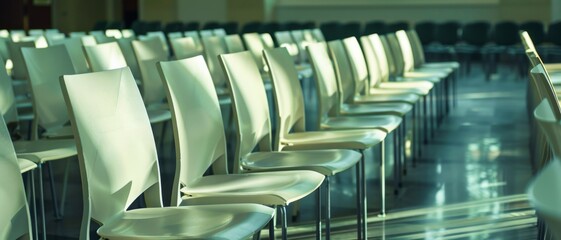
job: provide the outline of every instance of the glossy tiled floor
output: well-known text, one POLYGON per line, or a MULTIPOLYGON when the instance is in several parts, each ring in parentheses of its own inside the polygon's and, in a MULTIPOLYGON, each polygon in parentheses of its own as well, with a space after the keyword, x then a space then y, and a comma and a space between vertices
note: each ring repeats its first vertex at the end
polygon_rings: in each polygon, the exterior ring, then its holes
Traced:
MULTIPOLYGON (((504 68, 498 78, 488 82, 484 81, 482 72, 476 67, 469 76, 460 79, 458 104, 444 121, 429 144, 423 146, 423 155, 414 169, 410 165, 398 195, 394 195, 391 172, 392 164, 387 165, 387 188, 386 192, 388 215, 384 218, 377 217, 380 202, 376 161, 367 161, 369 222, 368 237, 375 239, 533 239, 535 235, 535 214, 528 205, 524 192, 532 173, 528 149, 528 120, 525 107, 525 81, 504 68)), ((353 174, 352 170, 333 178, 332 184, 333 230, 332 237, 336 239, 351 239, 356 237, 354 211, 355 206, 353 174)), ((76 163, 72 163, 68 195, 64 219, 53 220, 51 209, 48 214, 48 239, 72 239, 77 237, 82 212, 79 171, 76 163)), ((315 199, 313 195, 299 203, 300 210, 292 219, 289 230, 290 238, 313 238, 314 204, 315 199)), ((170 186, 174 163, 173 154, 169 152, 164 153, 162 171, 165 186, 170 186)), ((62 176, 60 168, 55 174, 59 183, 62 176)), ((64 163, 55 163, 55 169, 64 167, 64 163)), ((165 191, 164 199, 169 199, 169 191, 165 191)), ((172 148, 168 141, 165 149, 172 148)), ((261 237, 268 237, 265 231, 261 237)), ((298 212, 292 206, 292 212, 298 212)))

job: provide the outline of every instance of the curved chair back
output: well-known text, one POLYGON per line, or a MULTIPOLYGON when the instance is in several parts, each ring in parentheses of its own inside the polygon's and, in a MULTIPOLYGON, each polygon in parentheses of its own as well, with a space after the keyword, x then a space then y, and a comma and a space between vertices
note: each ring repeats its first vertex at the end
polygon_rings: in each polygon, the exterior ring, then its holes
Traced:
POLYGON ((436 23, 431 21, 425 21, 417 23, 416 23, 414 27, 414 30, 408 30, 418 34, 420 41, 423 45, 427 45, 433 43, 435 40, 434 36, 435 38, 436 23))
POLYGON ((146 105, 157 104, 161 103, 165 97, 164 89, 157 70, 156 63, 158 62, 167 60, 167 54, 166 50, 162 48, 161 42, 159 38, 150 38, 148 39, 139 41, 137 40, 133 40, 132 45, 140 70, 142 83, 141 87, 144 101, 146 105))
MULTIPOLYGON (((387 34, 385 39, 386 43, 384 47, 386 49, 387 49, 386 53, 387 57, 390 53, 391 55, 393 60, 392 62, 394 67, 392 73, 392 69, 390 66, 390 74, 392 74, 396 76, 402 76, 405 70, 405 65, 404 54, 401 49, 399 41, 396 35, 391 33, 387 34)), ((384 42, 384 37, 382 40, 383 44, 384 42)))
POLYGON ((51 40, 50 46, 58 45, 62 45, 66 46, 69 55, 75 68, 77 73, 83 73, 90 72, 86 58, 83 49, 83 45, 81 40, 77 38, 61 38, 63 39, 51 40))
POLYGON ((155 37, 160 40, 159 41, 163 49, 166 54, 166 57, 169 57, 169 49, 166 38, 164 32, 160 31, 154 31, 152 32, 148 32, 147 31, 146 36, 151 37, 155 37))
POLYGON ((258 33, 247 33, 242 36, 245 43, 248 49, 251 53, 257 65, 259 66, 260 70, 265 70, 265 67, 263 57, 263 50, 267 48, 266 47, 258 33))
POLYGON ((549 78, 547 72, 542 64, 538 64, 538 65, 531 69, 530 73, 531 79, 534 83, 537 89, 539 99, 546 99, 549 103, 553 110, 553 114, 555 118, 561 120, 561 104, 559 103, 555 89, 549 78))
POLYGON ((328 52, 327 45, 323 43, 311 43, 306 47, 315 78, 319 108, 318 115, 318 125, 326 116, 335 115, 339 112, 340 100, 338 88, 338 84, 335 71, 328 52))
POLYGON ((409 72, 414 70, 415 63, 414 65, 413 49, 412 48, 406 32, 402 30, 395 32, 395 35, 398 41, 402 56, 404 65, 404 67, 403 71, 405 72, 409 72))
POLYGON ((355 93, 359 92, 363 90, 364 86, 358 86, 357 82, 354 79, 349 60, 345 52, 343 44, 341 40, 333 40, 328 43, 331 59, 332 59, 338 81, 339 82, 341 98, 341 102, 346 103, 351 103, 354 99, 355 93))
POLYGON ((29 211, 25 194, 25 190, 22 177, 11 138, 5 123, 2 117, 0 117, 0 146, 2 146, 0 150, 0 194, 0 201, 2 204, 0 211, 0 239, 33 239, 29 211))
POLYGON ((554 239, 561 239, 561 211, 559 207, 559 202, 561 202, 561 160, 555 157, 537 176, 530 184, 527 192, 530 203, 536 210, 539 217, 544 220, 548 227, 547 229, 554 239))
POLYGON ((374 60, 374 59, 371 55, 369 59, 368 51, 367 51, 369 44, 370 45, 375 56, 374 56, 377 61, 377 65, 379 68, 379 74, 380 76, 379 81, 376 81, 375 75, 370 71, 370 83, 372 87, 378 86, 380 82, 384 82, 389 80, 390 74, 390 66, 388 58, 390 58, 386 54, 385 48, 381 38, 378 34, 373 34, 368 36, 364 36, 361 42, 366 51, 365 55, 369 66, 374 61, 368 62, 369 60, 374 60))
POLYGON ((181 38, 183 37, 183 33, 181 32, 171 32, 167 33, 167 38, 170 42, 172 39, 181 38))
POLYGON ((268 102, 264 85, 258 67, 253 60, 250 52, 239 52, 241 53, 225 54, 220 56, 222 64, 226 73, 229 83, 230 90, 233 101, 235 123, 238 130, 234 166, 234 171, 238 172, 242 169, 238 161, 252 152, 258 144, 261 151, 271 151, 271 127, 268 102))
POLYGON ((290 131, 298 132, 305 131, 305 113, 302 90, 298 78, 298 74, 291 57, 285 48, 277 48, 273 49, 268 49, 264 51, 265 59, 270 72, 274 92, 276 111, 277 134, 276 141, 276 150, 280 150, 280 143, 290 131))
POLYGON ((560 116, 558 116, 560 112, 559 109, 554 109, 558 106, 553 105, 553 107, 547 99, 543 99, 534 111, 534 117, 537 121, 538 125, 545 136, 554 156, 558 159, 561 155, 561 127, 558 122, 561 120, 560 116))
POLYGON ((61 33, 55 33, 51 34, 45 35, 45 38, 49 46, 53 45, 58 41, 65 39, 65 34, 61 33))
POLYGON ((81 36, 80 38, 82 42, 83 45, 86 46, 96 45, 97 43, 97 42, 94 36, 90 35, 85 35, 87 36, 81 36))
POLYGON ((235 53, 239 52, 246 51, 245 46, 244 48, 243 42, 238 34, 232 34, 224 37, 224 40, 228 53, 235 53))
POLYGON ((354 78, 356 86, 356 90, 355 94, 362 94, 364 91, 364 94, 369 95, 369 90, 370 86, 369 81, 369 73, 364 54, 358 41, 355 37, 350 37, 343 40, 344 50, 346 56, 349 61, 351 69, 352 74, 354 78))
MULTIPOLYGON (((12 81, 4 67, 0 67, 0 113, 3 117, 6 123, 17 123, 18 119, 15 96, 13 88, 12 81)), ((4 62, 3 58, 0 55, 0 63, 4 62)))
POLYGON ((325 42, 325 38, 322 32, 319 28, 314 28, 313 30, 312 28, 312 32, 314 39, 318 42, 325 42))
POLYGON ((204 37, 202 38, 204 49, 205 58, 207 62, 209 70, 210 70, 215 86, 220 87, 225 87, 226 82, 225 75, 223 71, 220 67, 219 59, 218 57, 219 55, 227 53, 227 51, 224 44, 223 45, 222 37, 214 36, 204 37))
POLYGON ((201 40, 201 38, 197 31, 187 31, 183 33, 185 37, 189 37, 193 38, 193 42, 194 41, 197 48, 200 52, 203 52, 203 46, 201 40))
POLYGON ((188 186, 203 176, 206 170, 213 164, 214 173, 226 173, 226 145, 222 118, 211 75, 202 55, 190 58, 165 62, 160 62, 158 66, 167 94, 172 114, 172 120, 176 149, 176 171, 172 194, 172 206, 177 206, 180 202, 179 189, 188 186))
POLYGON ((9 54, 13 64, 12 73, 11 73, 13 78, 18 80, 23 79, 29 79, 29 74, 23 57, 21 51, 22 48, 32 48, 36 47, 35 41, 30 41, 16 42, 8 41, 7 45, 8 45, 9 54))
POLYGON ((518 34, 520 34, 521 42, 522 42, 524 47, 526 51, 528 50, 536 52, 536 49, 534 44, 532 40, 532 39, 527 31, 522 31, 518 34))
POLYGON ((280 32, 275 32, 275 37, 280 47, 284 47, 287 48, 291 56, 293 56, 295 62, 298 62, 300 53, 299 48, 295 41, 293 39, 289 31, 278 31, 280 32))
POLYGON ((226 31, 222 28, 218 28, 213 30, 213 35, 216 36, 223 37, 227 35, 226 31))
POLYGON ((489 35, 491 27, 490 23, 486 21, 478 21, 472 22, 467 24, 462 27, 462 32, 461 37, 464 42, 470 45, 481 47, 488 43, 489 39, 489 35))
POLYGON ((275 46, 274 41, 270 34, 268 33, 262 33, 261 32, 260 37, 263 43, 266 48, 274 48, 275 46))
POLYGON ((148 207, 161 207, 162 203, 160 193, 159 172, 156 149, 154 139, 147 114, 133 76, 128 67, 100 72, 63 76, 61 82, 66 102, 71 118, 74 133, 76 137, 84 201, 84 210, 81 233, 83 238, 89 232, 90 218, 96 220, 102 224, 115 216, 123 213, 137 197, 143 193, 148 207))
POLYGON ((193 57, 199 55, 203 53, 200 48, 192 37, 183 37, 185 38, 180 38, 170 39, 170 43, 176 59, 180 59, 193 57))
MULTIPOLYGON (((68 74, 75 74, 76 72, 65 46, 60 45, 41 49, 31 48, 23 48, 22 52, 29 74, 31 85, 33 105, 35 117, 33 127, 40 126, 49 131, 49 130, 63 127, 69 120, 59 82, 59 77, 68 74)), ((38 134, 35 129, 32 134, 38 134)))
POLYGON ((407 30, 409 31, 406 31, 408 39, 412 49, 413 57, 414 67, 420 66, 426 62, 423 49, 423 46, 419 37, 416 31, 412 30, 407 30))
POLYGON ((140 79, 141 77, 139 66, 132 46, 132 41, 136 40, 135 39, 134 36, 132 37, 124 37, 120 39, 117 40, 117 42, 125 59, 126 63, 126 64, 130 69, 135 79, 140 79))
POLYGON ((88 62, 92 71, 95 72, 116 69, 123 68, 127 66, 127 64, 123 54, 117 42, 110 42, 108 43, 99 44, 91 46, 84 46, 84 51, 86 54, 88 62))

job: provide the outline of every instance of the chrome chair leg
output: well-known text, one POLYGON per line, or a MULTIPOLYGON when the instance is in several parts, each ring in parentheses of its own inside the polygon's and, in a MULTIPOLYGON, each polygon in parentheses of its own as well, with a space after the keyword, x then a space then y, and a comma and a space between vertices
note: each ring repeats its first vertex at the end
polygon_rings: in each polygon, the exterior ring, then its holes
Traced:
MULTIPOLYGON (((331 209, 330 190, 330 177, 328 176, 326 176, 325 181, 326 209, 325 219, 326 225, 326 240, 330 240, 330 235, 331 231, 330 227, 331 215, 331 209)), ((320 237, 321 239, 321 234, 320 237)))
POLYGON ((316 239, 320 240, 322 237, 322 199, 322 187, 320 186, 316 191, 316 205, 317 209, 316 218, 316 239))
POLYGON ((288 239, 287 232, 287 215, 286 206, 281 206, 279 207, 281 214, 281 224, 282 238, 283 240, 287 240, 288 239))
POLYGON ((65 170, 64 175, 62 193, 61 197, 60 210, 60 218, 64 217, 64 212, 66 199, 68 180, 69 170, 71 162, 71 161, 69 158, 66 162, 65 170))
POLYGON ((41 220, 42 227, 42 231, 43 239, 46 240, 46 228, 45 211, 44 196, 43 177, 43 172, 42 165, 44 165, 40 163, 38 164, 39 180, 39 189, 41 210, 41 214, 42 222, 41 220))
MULTIPOLYGON (((361 162, 357 163, 355 167, 356 171, 356 197, 357 217, 357 239, 362 239, 362 209, 362 192, 361 181, 362 183, 361 174, 361 162)), ((360 161, 363 161, 364 157, 364 151, 361 151, 362 156, 360 161)))

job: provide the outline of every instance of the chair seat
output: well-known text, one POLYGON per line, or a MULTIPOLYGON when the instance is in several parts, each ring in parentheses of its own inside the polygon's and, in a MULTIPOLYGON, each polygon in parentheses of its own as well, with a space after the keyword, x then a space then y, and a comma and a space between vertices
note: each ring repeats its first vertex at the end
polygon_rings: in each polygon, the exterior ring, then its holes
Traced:
POLYGON ((419 66, 420 67, 415 67, 414 70, 416 72, 429 73, 433 73, 447 76, 454 72, 454 70, 455 69, 442 67, 442 68, 433 67, 419 66))
POLYGON ((407 76, 401 76, 396 78, 397 82, 407 82, 426 81, 435 84, 440 82, 441 80, 441 78, 435 77, 428 77, 420 75, 411 74, 407 76))
POLYGON ((553 85, 557 86, 561 85, 561 71, 559 72, 548 72, 548 73, 550 77, 550 79, 553 85))
POLYGON ((333 130, 350 129, 378 129, 382 130, 386 132, 390 132, 396 129, 400 125, 402 121, 402 117, 388 115, 380 116, 367 116, 345 116, 331 117, 322 122, 320 126, 323 129, 333 130))
POLYGON ((242 174, 231 174, 211 175, 202 177, 188 186, 181 189, 181 191, 184 195, 182 205, 201 204, 244 203, 256 203, 275 206, 280 205, 285 206, 308 195, 321 185, 325 175, 311 171, 276 171, 276 172, 242 174))
POLYGON ((252 204, 226 204, 224 205, 190 206, 180 207, 152 208, 135 209, 128 211, 105 222, 96 232, 104 239, 244 239, 250 237, 254 232, 259 231, 267 224, 274 214, 274 209, 262 205, 252 204))
POLYGON ((374 114, 379 115, 394 115, 402 117, 406 114, 410 112, 413 108, 411 104, 403 103, 365 103, 363 104, 343 104, 340 109, 340 113, 343 115, 370 115, 374 114))
POLYGON ((147 112, 149 117, 150 123, 157 123, 170 120, 171 118, 171 113, 168 109, 164 109, 152 108, 151 109, 147 109, 147 112))
POLYGON ((73 138, 73 131, 71 126, 64 126, 59 128, 49 129, 41 135, 47 138, 73 138))
POLYGON ((393 95, 410 94, 414 94, 419 96, 423 96, 427 95, 430 91, 430 89, 408 87, 406 86, 408 85, 400 83, 402 84, 395 84, 395 86, 392 86, 393 84, 386 85, 386 83, 384 87, 369 88, 370 94, 377 95, 375 94, 393 95))
POLYGON ((301 132, 286 134, 284 139, 281 140, 281 144, 285 145, 283 149, 286 150, 302 150, 325 149, 366 149, 381 143, 387 135, 385 131, 372 129, 368 130, 361 129, 359 130, 344 130, 322 131, 317 131, 301 132))
POLYGON ((421 67, 434 68, 450 68, 457 69, 460 67, 460 63, 458 62, 452 61, 448 61, 446 62, 429 62, 421 64, 421 67))
POLYGON ((294 151, 268 152, 255 152, 250 154, 242 159, 242 167, 248 171, 265 171, 288 170, 309 170, 321 173, 326 176, 330 176, 345 170, 355 165, 360 160, 361 156, 358 152, 350 150, 316 150, 294 151))
POLYGON ((433 88, 434 84, 433 82, 429 81, 419 80, 405 79, 405 81, 389 82, 384 82, 380 83, 378 87, 384 89, 398 89, 402 90, 406 89, 410 90, 411 89, 417 89, 422 90, 423 95, 426 95, 433 88))
POLYGON ((14 141, 14 147, 18 157, 30 160, 36 163, 43 163, 47 161, 70 157, 76 155, 77 153, 75 141, 74 139, 55 139, 51 140, 22 141, 14 141))
POLYGON ((37 164, 27 159, 23 158, 18 158, 18 163, 20 170, 21 173, 25 173, 26 172, 34 169, 37 168, 37 164))
POLYGON ((437 81, 433 79, 440 79, 445 78, 449 75, 448 74, 435 72, 425 71, 409 71, 411 72, 407 72, 403 73, 403 77, 408 78, 422 78, 432 82, 437 81))
POLYGON ((373 95, 358 96, 354 98, 354 102, 359 103, 363 103, 367 102, 374 103, 393 103, 398 102, 411 104, 415 104, 419 99, 419 95, 415 94, 415 88, 411 91, 407 92, 408 91, 402 91, 395 89, 372 88, 369 93, 373 95))

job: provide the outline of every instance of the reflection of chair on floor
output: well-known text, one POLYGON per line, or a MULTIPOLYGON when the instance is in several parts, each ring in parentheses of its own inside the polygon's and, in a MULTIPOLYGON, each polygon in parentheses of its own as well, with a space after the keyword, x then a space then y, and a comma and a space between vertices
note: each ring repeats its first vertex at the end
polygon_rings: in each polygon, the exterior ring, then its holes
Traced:
MULTIPOLYGON (((313 131, 306 131, 305 126, 305 116, 302 90, 298 80, 298 74, 291 57, 285 48, 278 48, 264 51, 265 58, 270 70, 274 93, 274 101, 276 109, 275 114, 277 125, 277 134, 274 141, 276 150, 302 150, 325 149, 348 149, 359 150, 363 155, 357 170, 361 180, 357 184, 357 192, 361 197, 362 201, 357 201, 357 205, 360 211, 357 217, 358 230, 357 231, 358 237, 363 239, 367 237, 366 220, 367 213, 366 202, 366 191, 364 162, 364 151, 375 146, 380 146, 379 156, 376 157, 380 164, 380 170, 383 176, 384 166, 384 140, 387 135, 385 131, 371 128, 367 129, 352 129, 313 131)), ((381 190, 381 215, 385 215, 385 179, 381 178, 380 184, 381 190)))
POLYGON ((0 150, 0 192, 2 192, 0 199, 2 206, 0 212, 0 238, 5 239, 33 239, 29 209, 26 200, 25 192, 19 165, 11 140, 10 135, 6 127, 4 120, 0 116, 0 146, 2 146, 0 150))
POLYGON ((235 174, 228 174, 225 137, 222 119, 217 97, 215 93, 213 81, 207 66, 202 57, 197 57, 170 62, 163 62, 159 65, 173 111, 173 123, 177 154, 176 159, 176 173, 172 193, 172 206, 180 205, 238 203, 256 203, 279 207, 283 239, 287 238, 286 206, 312 193, 323 182, 324 176, 318 173, 310 171, 279 171, 263 173, 235 174), (214 174, 202 176, 211 167, 214 174))
POLYGON ((80 238, 89 239, 90 229, 90 220, 93 219, 102 225, 96 232, 104 239, 134 238, 155 239, 167 239, 190 238, 198 239, 217 238, 247 238, 264 227, 273 215, 273 210, 264 206, 247 204, 195 206, 162 208, 160 177, 155 144, 147 114, 132 74, 128 68, 102 72, 63 76, 63 84, 64 92, 80 151, 79 159, 83 193, 84 207, 80 238), (143 193, 147 208, 125 210, 143 193))
MULTIPOLYGON (((229 84, 232 95, 237 133, 237 139, 234 166, 234 172, 252 172, 286 170, 312 170, 325 175, 326 203, 326 236, 330 236, 330 177, 349 168, 358 163, 361 154, 350 150, 319 150, 297 151, 272 151, 272 137, 270 117, 265 89, 257 67, 251 60, 243 61, 247 54, 247 53, 231 54, 221 56, 230 84, 229 84), (253 151, 259 149, 258 153, 253 151)), ((317 205, 318 209, 316 235, 321 237, 321 198, 321 191, 318 191, 317 205)))

